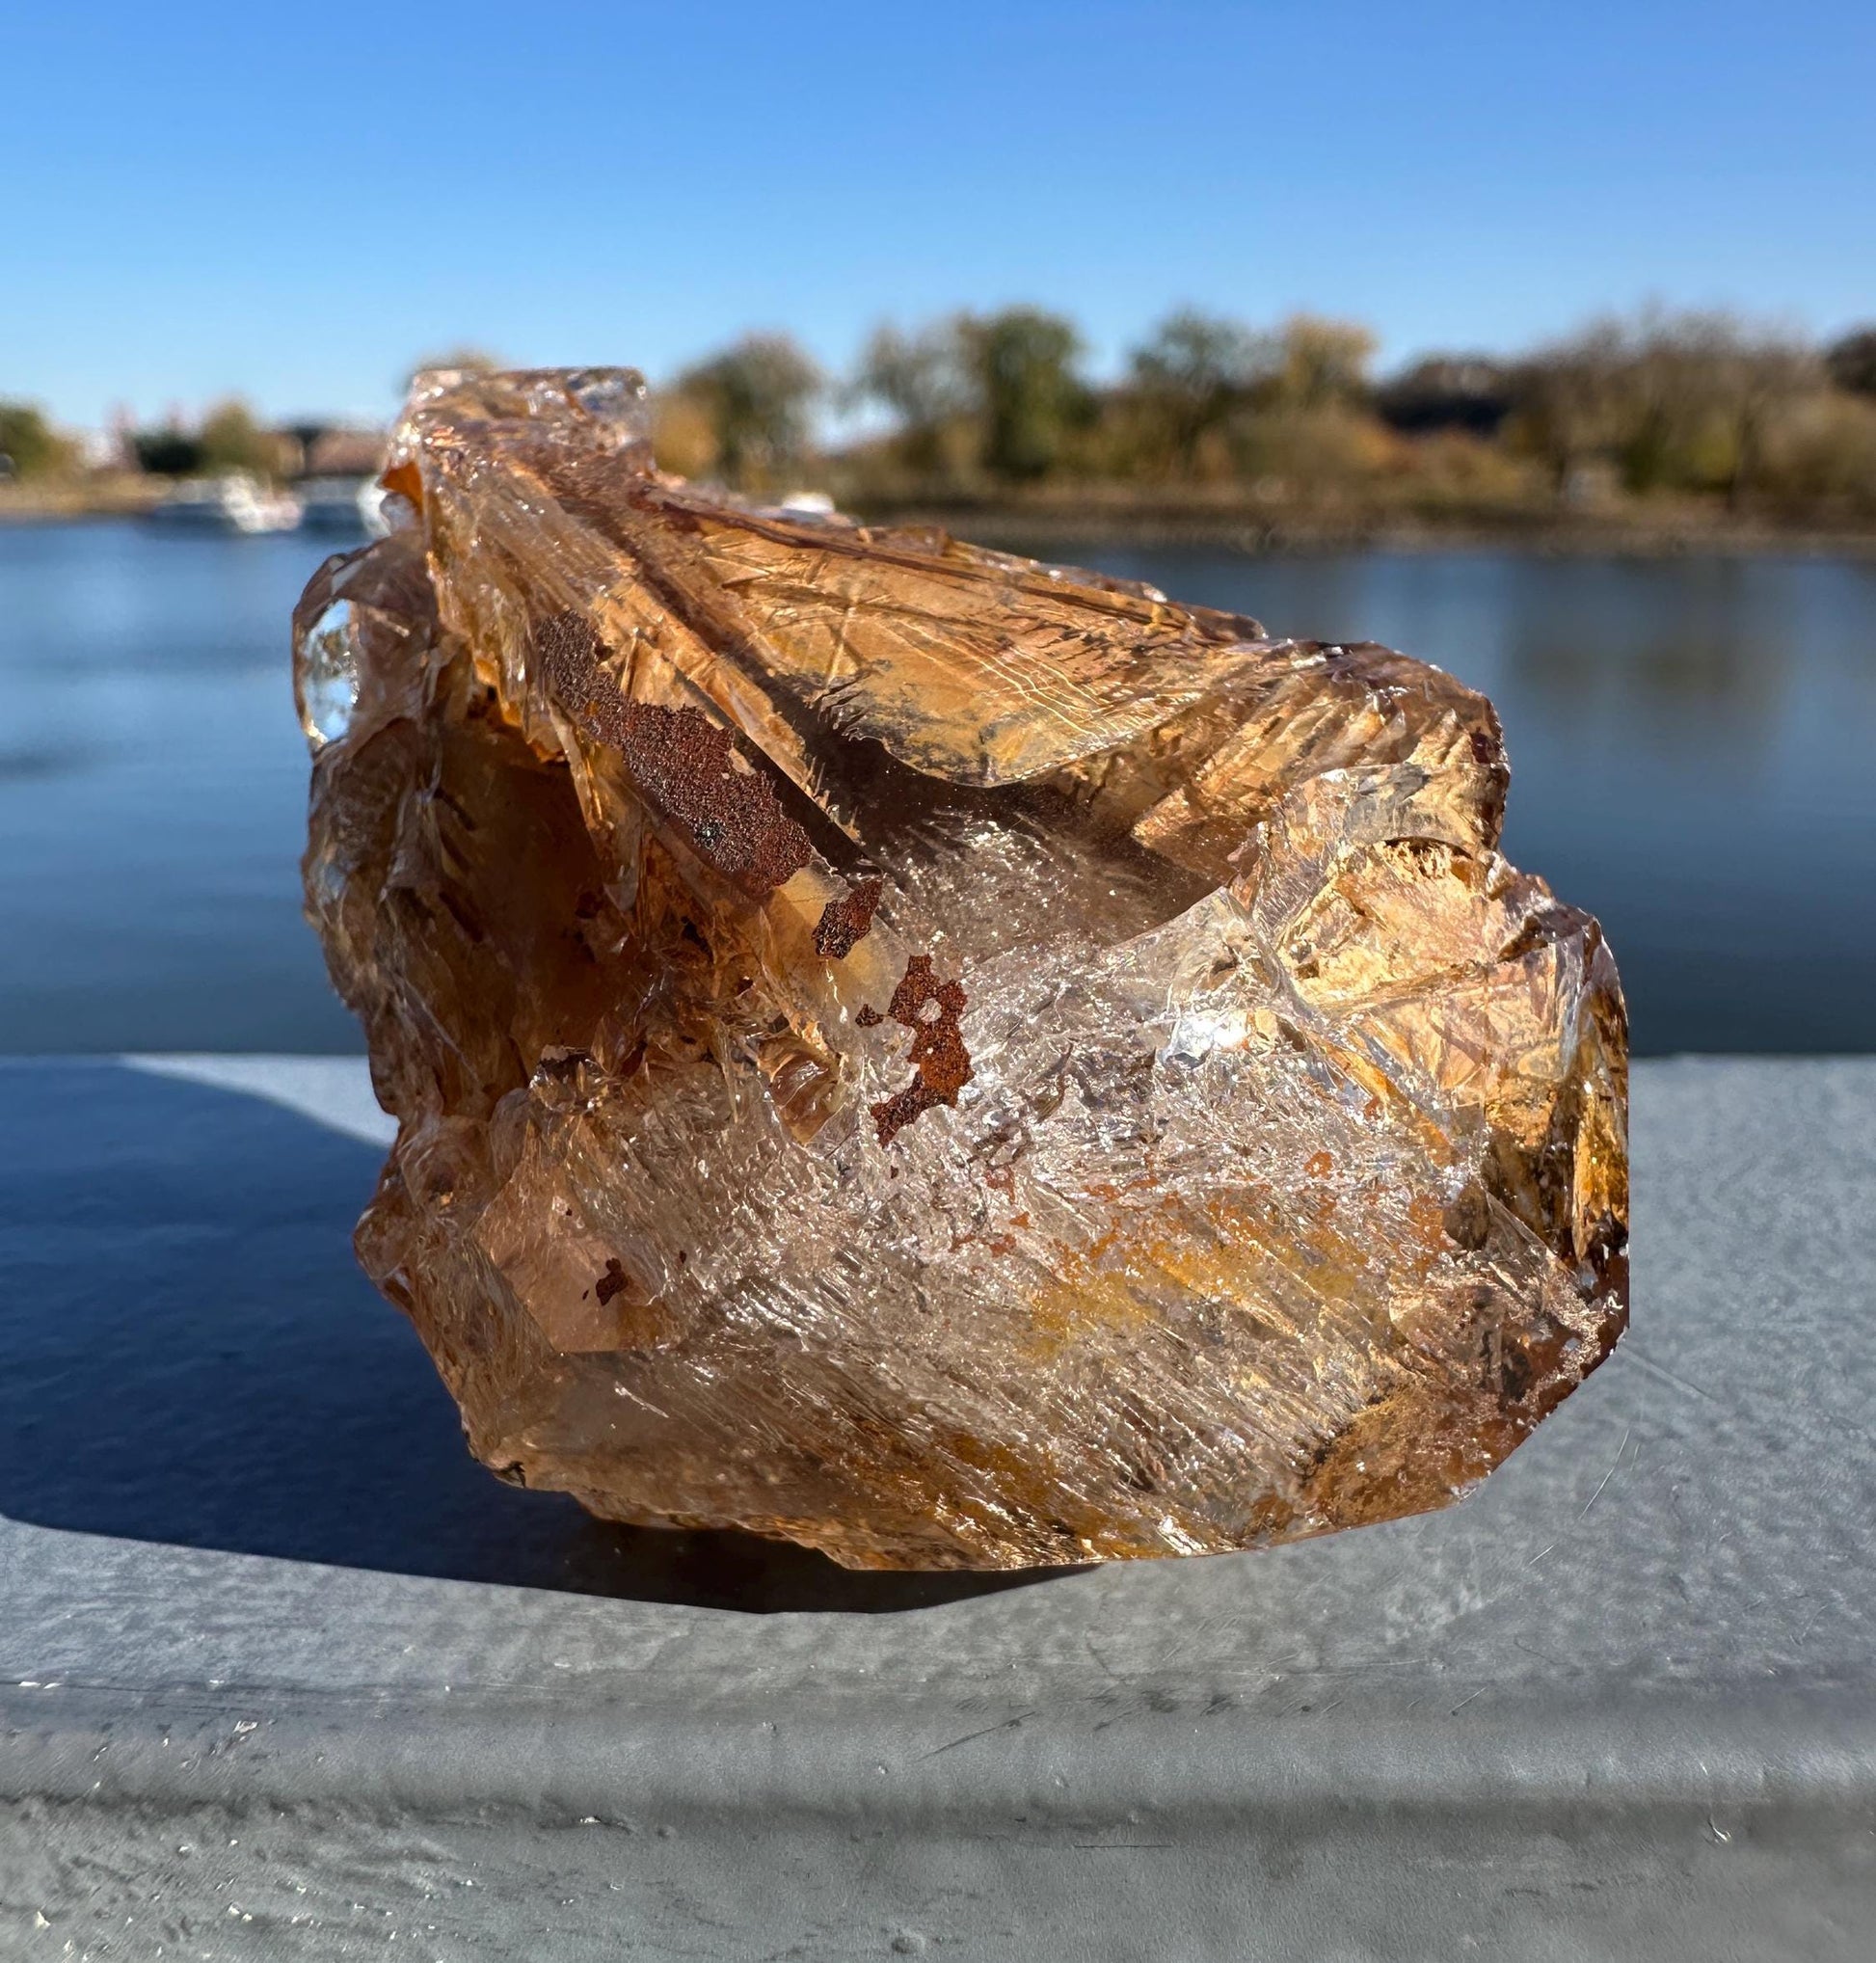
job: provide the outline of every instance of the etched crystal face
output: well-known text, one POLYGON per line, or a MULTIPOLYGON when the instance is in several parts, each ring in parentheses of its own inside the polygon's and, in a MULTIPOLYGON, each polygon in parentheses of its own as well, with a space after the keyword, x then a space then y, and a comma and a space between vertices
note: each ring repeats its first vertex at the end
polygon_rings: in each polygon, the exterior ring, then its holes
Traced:
POLYGON ((490 1466, 625 1521, 748 1527, 865 1566, 999 1567, 1243 1548, 1443 1504, 1492 1466, 1608 1352, 1625 1319, 1624 1022, 1616 974, 1596 926, 1496 855, 1508 771, 1490 706, 1436 670, 1381 649, 1297 643, 1143 588, 907 532, 735 505, 652 470, 637 379, 622 370, 419 378, 387 474, 419 523, 320 570, 295 620, 302 704, 322 700, 322 631, 342 605, 358 681, 345 721, 317 714, 307 900, 400 1133, 357 1241, 367 1270, 415 1319, 490 1466))

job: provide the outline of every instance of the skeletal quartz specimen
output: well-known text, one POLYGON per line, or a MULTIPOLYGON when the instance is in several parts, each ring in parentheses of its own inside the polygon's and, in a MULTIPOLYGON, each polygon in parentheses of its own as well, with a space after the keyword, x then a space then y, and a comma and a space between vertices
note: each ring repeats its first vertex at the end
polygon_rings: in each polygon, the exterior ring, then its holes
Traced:
POLYGON ((1380 649, 1271 639, 1253 621, 1170 603, 1157 591, 903 531, 739 504, 654 472, 634 374, 591 370, 420 377, 393 443, 404 529, 321 568, 296 616, 297 689, 315 758, 306 893, 337 985, 365 1024, 378 1091, 400 1132, 357 1240, 366 1270, 414 1319, 492 1468, 625 1521, 751 1528, 864 1567, 991 1568, 1246 1548, 1443 1505, 1494 1466, 1608 1353, 1625 1320, 1625 1030, 1618 979, 1596 925, 1496 855, 1508 773, 1491 707, 1437 670, 1380 649))

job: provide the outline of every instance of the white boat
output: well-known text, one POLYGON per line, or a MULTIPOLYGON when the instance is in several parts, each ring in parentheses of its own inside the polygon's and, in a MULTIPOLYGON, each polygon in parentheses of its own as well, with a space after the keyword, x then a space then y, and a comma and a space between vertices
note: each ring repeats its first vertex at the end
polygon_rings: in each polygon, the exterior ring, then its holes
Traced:
POLYGON ((246 472, 231 472, 216 476, 179 481, 151 511, 150 517, 163 524, 247 534, 292 531, 300 525, 303 514, 300 499, 290 493, 272 490, 246 472))
POLYGON ((347 476, 319 476, 300 481, 295 490, 303 508, 305 528, 326 532, 384 536, 389 528, 382 514, 386 492, 374 477, 347 476))

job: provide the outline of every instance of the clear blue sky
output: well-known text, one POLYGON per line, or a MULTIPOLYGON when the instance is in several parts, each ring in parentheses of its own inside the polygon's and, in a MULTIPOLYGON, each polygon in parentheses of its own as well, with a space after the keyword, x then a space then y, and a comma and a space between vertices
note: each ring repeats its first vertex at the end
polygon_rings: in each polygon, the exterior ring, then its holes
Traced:
POLYGON ((873 321, 1031 299, 1075 314, 1102 366, 1172 304, 1187 301, 1266 321, 1300 306, 1368 320, 1391 361, 1433 347, 1517 347, 1611 305, 1723 303, 1825 334, 1876 313, 1876 9, 1863 0, 1684 4, 1160 5, 966 0, 479 6, 13 0, 0 11, 0 395, 34 396, 75 423, 126 400, 144 417, 240 390, 270 411, 387 412, 415 355, 468 340, 523 363, 632 361, 657 376, 747 325, 788 327, 830 364, 847 361, 873 321))

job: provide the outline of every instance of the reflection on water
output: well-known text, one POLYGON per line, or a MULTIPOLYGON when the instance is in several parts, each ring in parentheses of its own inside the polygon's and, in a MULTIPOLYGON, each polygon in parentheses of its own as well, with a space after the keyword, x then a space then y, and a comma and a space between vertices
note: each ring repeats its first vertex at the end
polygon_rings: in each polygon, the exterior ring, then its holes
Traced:
POLYGON ((288 611, 326 546, 296 536, 248 538, 165 534, 129 523, 0 528, 0 1047, 15 1051, 193 1048, 347 1050, 359 1047, 353 1023, 327 987, 317 948, 300 917, 296 864, 304 820, 307 759, 286 679, 288 611))
POLYGON ((1179 596, 1253 613, 1274 632, 1335 639, 1375 638, 1434 660, 1491 695, 1503 718, 1514 774, 1505 849, 1603 920, 1625 978, 1639 1050, 1849 1051, 1876 1045, 1876 564, 1807 558, 1538 558, 1502 552, 1323 554, 1258 559, 1203 551, 1095 551, 1088 556, 1104 570, 1147 578, 1179 596))
MULTIPOLYGON (((1252 612, 1278 632, 1382 640, 1437 662, 1493 695, 1506 726, 1514 772, 1507 851, 1604 919, 1628 984, 1639 1050, 1868 1050, 1876 958, 1876 565, 1808 558, 1544 559, 1501 552, 1340 553, 1256 559, 1200 549, 1089 549, 1071 555, 1190 599, 1252 612)), ((186 537, 106 524, 0 530, 0 1049, 356 1049, 356 1032, 326 987, 316 945, 299 918, 297 877, 307 763, 286 680, 286 616, 324 546, 300 537, 186 537)))

